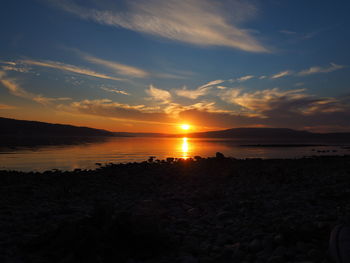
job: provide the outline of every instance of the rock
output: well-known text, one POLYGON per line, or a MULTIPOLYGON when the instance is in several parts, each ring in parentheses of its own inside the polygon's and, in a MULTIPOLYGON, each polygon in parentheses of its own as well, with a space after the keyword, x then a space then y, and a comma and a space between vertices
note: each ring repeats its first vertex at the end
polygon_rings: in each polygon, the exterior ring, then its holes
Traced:
POLYGON ((307 254, 310 259, 319 259, 321 255, 320 251, 316 249, 313 249, 309 250, 307 254))
POLYGON ((231 219, 233 217, 232 213, 231 213, 227 211, 221 211, 223 212, 219 212, 217 215, 217 219, 222 220, 231 219))
POLYGON ((275 256, 281 256, 281 257, 285 256, 287 250, 284 246, 280 246, 276 248, 273 253, 275 256))
POLYGON ((283 244, 284 240, 285 240, 283 235, 281 234, 276 234, 278 235, 274 236, 274 240, 276 244, 280 245, 283 244))
POLYGON ((285 262, 283 257, 281 256, 273 256, 268 259, 268 263, 283 263, 285 262))
POLYGON ((272 252, 275 246, 274 241, 275 240, 271 237, 265 237, 262 242, 262 246, 264 250, 272 252))
POLYGON ((248 249, 252 252, 256 253, 260 251, 262 247, 261 245, 261 241, 257 239, 255 239, 251 241, 248 246, 248 249))
POLYGON ((217 239, 217 244, 220 246, 230 243, 232 241, 232 237, 230 235, 226 234, 221 234, 217 239))
POLYGON ((183 256, 180 261, 182 263, 197 263, 199 262, 198 259, 190 255, 185 255, 187 256, 183 256))
POLYGON ((317 225, 318 228, 324 230, 322 229, 327 229, 329 226, 330 225, 326 222, 318 222, 317 225))
POLYGON ((296 246, 298 251, 301 252, 306 252, 308 249, 308 245, 306 243, 302 242, 297 242, 296 246))
POLYGON ((223 154, 219 152, 216 153, 216 158, 219 159, 224 159, 225 158, 224 154, 223 154))

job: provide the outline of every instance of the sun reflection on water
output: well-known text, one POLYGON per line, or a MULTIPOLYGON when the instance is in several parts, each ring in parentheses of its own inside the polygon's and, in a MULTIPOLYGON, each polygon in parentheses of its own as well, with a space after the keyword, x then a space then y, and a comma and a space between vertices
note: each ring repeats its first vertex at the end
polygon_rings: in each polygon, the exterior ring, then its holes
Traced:
POLYGON ((184 137, 183 139, 182 137, 182 143, 181 147, 182 151, 182 156, 181 158, 185 159, 189 158, 188 154, 189 150, 189 147, 188 138, 184 137))

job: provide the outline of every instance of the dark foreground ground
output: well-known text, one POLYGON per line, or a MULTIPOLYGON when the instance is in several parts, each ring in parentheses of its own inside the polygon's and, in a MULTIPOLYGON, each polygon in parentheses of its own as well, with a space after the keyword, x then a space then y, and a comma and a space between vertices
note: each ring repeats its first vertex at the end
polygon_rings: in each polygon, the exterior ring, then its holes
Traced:
POLYGON ((239 160, 224 158, 215 158, 170 162, 147 162, 130 164, 110 165, 91 171, 62 172, 58 171, 39 173, 0 172, 0 262, 109 262, 177 262, 181 263, 212 262, 331 262, 328 253, 329 234, 333 226, 341 222, 345 222, 350 214, 350 157, 319 157, 297 160, 239 160))

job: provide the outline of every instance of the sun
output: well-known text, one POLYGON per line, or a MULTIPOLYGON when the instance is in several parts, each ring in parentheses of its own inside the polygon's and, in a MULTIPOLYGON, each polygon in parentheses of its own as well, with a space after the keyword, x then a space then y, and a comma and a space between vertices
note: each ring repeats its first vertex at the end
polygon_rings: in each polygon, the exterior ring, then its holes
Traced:
POLYGON ((180 126, 182 130, 187 131, 192 127, 188 124, 183 124, 180 126))

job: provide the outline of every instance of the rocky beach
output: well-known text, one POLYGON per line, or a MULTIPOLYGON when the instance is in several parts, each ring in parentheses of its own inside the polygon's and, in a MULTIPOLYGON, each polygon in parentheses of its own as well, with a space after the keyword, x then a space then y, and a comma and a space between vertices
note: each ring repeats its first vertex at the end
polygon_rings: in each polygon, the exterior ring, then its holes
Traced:
POLYGON ((301 158, 280 160, 244 159, 226 158, 218 153, 216 157, 181 160, 169 159, 162 161, 152 159, 139 163, 99 165, 96 170, 76 170, 69 172, 54 170, 41 173, 32 172, 0 171, 0 262, 129 262, 174 262, 185 263, 236 262, 256 263, 265 262, 273 263, 286 262, 332 262, 328 250, 329 235, 335 225, 348 222, 350 210, 350 156, 301 158))

